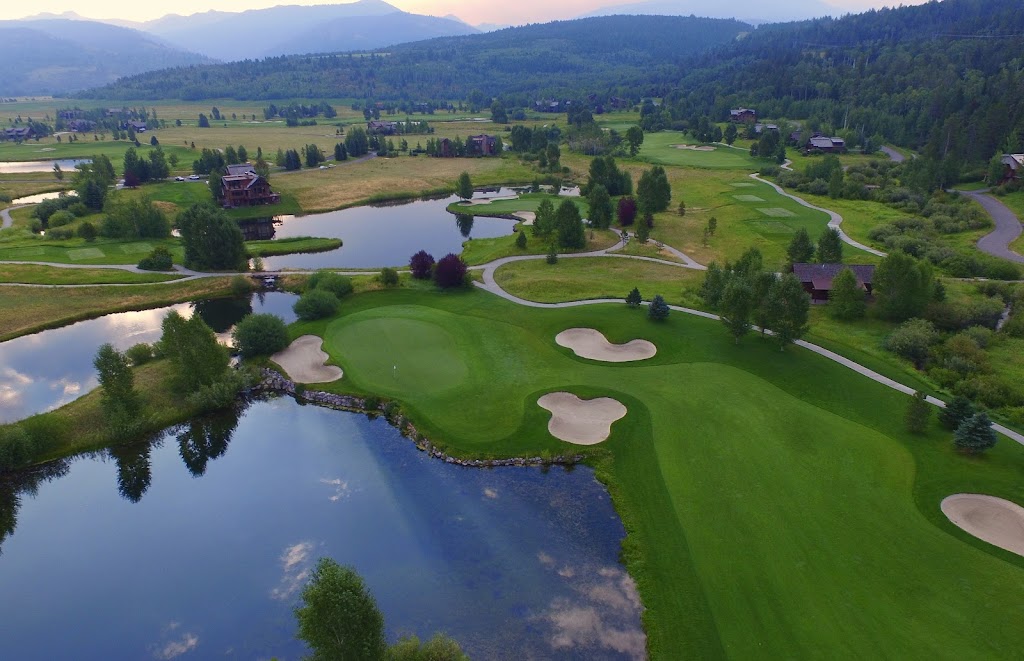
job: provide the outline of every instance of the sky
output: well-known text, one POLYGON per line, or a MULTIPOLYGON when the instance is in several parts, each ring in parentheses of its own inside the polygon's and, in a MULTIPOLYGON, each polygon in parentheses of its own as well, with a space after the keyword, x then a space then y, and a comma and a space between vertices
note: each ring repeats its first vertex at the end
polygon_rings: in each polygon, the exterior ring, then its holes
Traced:
MULTIPOLYGON (((43 13, 60 14, 67 11, 73 11, 88 18, 145 21, 170 13, 185 15, 216 9, 220 11, 237 12, 286 4, 297 5, 331 4, 322 0, 221 0, 212 4, 207 0, 177 0, 173 3, 127 3, 122 0, 91 0, 85 4, 78 0, 35 0, 30 3, 8 3, 0 12, 0 19, 15 19, 43 13)), ((624 4, 637 0, 519 0, 511 5, 477 0, 386 0, 403 11, 440 16, 452 14, 473 25, 484 23, 507 25, 572 18, 605 6, 624 4)), ((821 0, 825 4, 836 8, 836 15, 885 6, 920 4, 927 0, 821 0)), ((785 6, 785 0, 778 4, 785 6)))

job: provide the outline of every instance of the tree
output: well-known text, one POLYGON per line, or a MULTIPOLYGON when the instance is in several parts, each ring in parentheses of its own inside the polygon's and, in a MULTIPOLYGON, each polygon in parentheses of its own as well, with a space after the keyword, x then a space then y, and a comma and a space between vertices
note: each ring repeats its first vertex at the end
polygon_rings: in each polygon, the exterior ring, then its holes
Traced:
POLYGON ((997 439, 995 431, 991 428, 991 421, 985 412, 980 412, 962 421, 954 433, 954 443, 957 449, 967 454, 975 454, 980 453, 994 446, 997 439))
POLYGON ((148 154, 148 175, 151 180, 159 180, 166 179, 170 173, 170 168, 164 153, 160 146, 156 146, 155 148, 150 150, 148 154))
POLYGON ((750 319, 753 307, 752 292, 750 287, 739 274, 734 274, 728 280, 723 290, 721 300, 718 306, 722 321, 734 338, 735 343, 738 344, 741 337, 749 332, 751 325, 750 319))
POLYGON ((165 317, 161 325, 162 331, 160 343, 161 352, 168 358, 174 369, 174 382, 179 391, 190 393, 211 385, 223 378, 228 369, 229 355, 225 348, 220 345, 212 329, 207 325, 199 314, 195 314, 186 321, 177 311, 171 311, 165 317))
POLYGON ((638 308, 642 302, 642 298, 640 293, 637 287, 634 287, 625 298, 625 301, 628 306, 632 308, 638 308))
POLYGON ((345 145, 348 155, 355 158, 365 155, 369 152, 369 139, 365 130, 359 126, 348 130, 345 139, 345 145))
POLYGON ((684 217, 686 213, 686 205, 684 200, 680 200, 678 208, 678 214, 680 217, 684 217))
POLYGON ((598 184, 592 187, 588 196, 589 216, 589 220, 594 227, 601 229, 607 229, 611 224, 614 211, 613 208, 611 198, 603 185, 598 184))
POLYGON ((856 277, 850 268, 843 268, 833 281, 832 288, 829 295, 828 314, 834 318, 840 320, 852 320, 864 318, 866 310, 865 292, 862 287, 858 285, 856 277))
POLYGON ((898 251, 890 254, 880 262, 874 277, 874 290, 877 298, 876 309, 882 318, 893 321, 902 321, 922 314, 933 297, 934 287, 934 279, 931 266, 928 262, 920 261, 905 253, 898 251))
POLYGON ((292 307, 298 318, 304 321, 311 321, 326 318, 334 315, 341 304, 337 296, 325 289, 313 289, 304 293, 292 307))
POLYGON ((387 661, 469 661, 469 657, 464 654, 456 641, 442 634, 435 634, 431 639, 422 644, 416 636, 402 638, 388 650, 387 661))
POLYGON ((460 287, 465 284, 465 278, 467 271, 467 267, 464 261, 457 255, 450 253, 438 261, 434 270, 434 280, 437 285, 442 288, 449 288, 460 287))
POLYGON ((550 200, 545 198, 538 206, 532 228, 533 234, 539 236, 547 236, 554 230, 554 223, 555 209, 553 204, 550 200))
POLYGON ((732 146, 737 138, 737 129, 735 123, 731 122, 727 125, 723 135, 725 141, 727 145, 732 146))
POLYGON ((508 123, 508 116, 504 105, 498 100, 494 100, 491 106, 492 122, 497 123, 504 124, 508 123))
POLYGON ((842 197, 844 177, 842 169, 833 170, 828 183, 828 193, 830 198, 835 199, 842 197))
POLYGON ((671 200, 671 188, 664 168, 660 166, 655 166, 650 170, 646 171, 642 174, 637 186, 637 203, 639 212, 643 214, 663 212, 669 208, 671 200))
POLYGON ((709 236, 714 236, 717 229, 717 219, 715 216, 711 216, 707 222, 706 231, 709 236))
POLYGON ((136 426, 138 413, 141 405, 138 394, 134 388, 134 379, 129 359, 124 354, 116 350, 111 344, 107 343, 100 347, 94 360, 94 365, 97 370, 99 382, 102 389, 101 396, 101 405, 107 425, 117 436, 123 436, 136 426))
POLYGON ((546 263, 550 265, 555 265, 558 261, 558 255, 557 244, 554 242, 550 242, 548 251, 546 254, 546 263))
POLYGON ((413 278, 424 280, 431 278, 432 271, 435 261, 432 255, 423 250, 419 251, 410 258, 410 267, 413 278))
POLYGON ((629 147, 630 156, 635 157, 644 141, 644 134, 642 128, 638 126, 631 126, 625 133, 624 137, 629 147))
POLYGON ((337 143, 334 148, 334 156, 336 161, 343 161, 347 160, 348 156, 346 147, 344 143, 337 143))
POLYGON ((473 187, 469 173, 464 171, 459 176, 456 187, 456 193, 462 200, 470 200, 473 196, 473 187))
POLYGON ((271 314, 250 314, 243 318, 236 326, 232 334, 234 344, 243 357, 249 358, 274 354, 283 350, 289 345, 288 332, 284 321, 278 316, 271 314))
POLYGON ((352 282, 350 278, 335 272, 321 269, 312 274, 307 282, 306 291, 316 289, 320 289, 328 291, 335 295, 339 300, 351 294, 354 290, 352 282))
POLYGON ((963 421, 973 416, 976 412, 974 407, 969 399, 961 395, 957 395, 943 408, 939 410, 938 419, 941 425, 948 430, 955 431, 963 421))
POLYGON ((620 198, 617 208, 617 217, 620 225, 626 227, 634 223, 637 213, 637 205, 635 199, 629 196, 620 198))
POLYGON ((53 168, 54 176, 58 181, 62 181, 64 177, 64 174, 59 164, 55 162, 53 168))
POLYGON ((127 187, 130 178, 133 182, 143 183, 149 180, 150 176, 148 164, 146 161, 139 157, 138 153, 134 147, 130 147, 125 153, 123 161, 123 168, 127 187))
POLYGON ((813 258, 815 250, 814 245, 806 229, 801 227, 796 232, 787 249, 787 257, 790 265, 800 263, 809 263, 813 258))
POLYGON ((301 595, 302 605, 294 610, 299 626, 298 636, 314 651, 310 658, 316 661, 379 661, 385 657, 386 647, 383 617, 360 576, 351 567, 343 567, 329 558, 321 557, 301 595))
POLYGON ((837 229, 829 227, 822 234, 819 239, 817 247, 817 262, 823 264, 842 263, 842 240, 837 229))
POLYGON ((180 214, 177 219, 177 226, 180 232, 185 256, 185 264, 190 268, 201 270, 245 270, 247 260, 243 235, 237 223, 226 215, 223 210, 208 205, 196 204, 180 214))
POLYGON ((517 233, 516 245, 519 250, 525 250, 527 246, 527 238, 525 232, 521 230, 517 233))
POLYGON ((555 224, 558 244, 561 248, 572 249, 580 249, 586 246, 585 231, 578 208, 572 200, 566 199, 559 206, 555 215, 555 224))
POLYGON ((651 299, 648 310, 648 318, 655 321, 662 321, 668 318, 670 309, 664 299, 659 293, 651 299))
POLYGON ((908 431, 915 434, 923 434, 927 429, 931 413, 931 406, 926 399, 926 394, 922 391, 916 391, 907 407, 905 421, 908 431))
POLYGON ((782 351, 789 344, 798 339, 806 332, 810 303, 810 298, 804 290, 800 281, 790 272, 777 279, 770 289, 766 302, 766 317, 770 322, 769 326, 782 351))
POLYGON ((209 121, 206 115, 200 112, 198 122, 198 128, 209 128, 210 126, 209 121))
POLYGON ((312 168, 316 167, 325 160, 323 152, 314 144, 306 144, 303 149, 306 166, 312 168))
POLYGON ((637 228, 635 234, 636 240, 642 245, 647 243, 650 233, 650 226, 647 219, 650 218, 650 214, 645 214, 645 217, 643 221, 637 224, 637 228))

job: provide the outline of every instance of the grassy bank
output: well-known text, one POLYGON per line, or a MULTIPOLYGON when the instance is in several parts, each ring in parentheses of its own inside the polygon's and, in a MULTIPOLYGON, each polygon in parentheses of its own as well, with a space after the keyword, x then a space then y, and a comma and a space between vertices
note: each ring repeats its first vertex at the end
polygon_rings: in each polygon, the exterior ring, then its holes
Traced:
MULTIPOLYGON (((517 244, 517 234, 511 234, 494 238, 480 239, 472 239, 463 243, 462 258, 467 264, 474 265, 484 264, 503 257, 532 254, 537 255, 547 254, 549 247, 549 238, 533 236, 529 227, 524 227, 527 237, 527 244, 525 248, 519 248, 517 244)), ((608 230, 588 230, 586 232, 586 245, 578 251, 560 249, 559 252, 586 252, 607 249, 619 242, 620 237, 616 232, 608 230)))
POLYGON ((42 284, 53 285, 114 284, 133 284, 166 282, 179 279, 184 276, 159 273, 137 273, 116 269, 75 269, 24 264, 0 264, 0 283, 42 284))
POLYGON ((230 276, 192 280, 178 284, 174 283, 126 287, 118 286, 77 288, 73 287, 56 287, 41 291, 35 288, 0 285, 0 341, 49 328, 59 327, 79 320, 97 317, 109 313, 157 307, 204 298, 229 295, 231 291, 230 276))
POLYGON ((304 253, 326 252, 342 247, 342 240, 333 238, 299 237, 288 237, 277 239, 246 242, 246 248, 251 256, 257 257, 304 253))

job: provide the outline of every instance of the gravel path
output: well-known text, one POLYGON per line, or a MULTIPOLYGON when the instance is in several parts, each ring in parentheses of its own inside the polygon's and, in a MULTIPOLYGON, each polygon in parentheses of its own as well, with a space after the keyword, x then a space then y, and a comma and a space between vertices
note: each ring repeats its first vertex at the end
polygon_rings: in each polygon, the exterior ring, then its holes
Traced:
POLYGON ((967 196, 979 203, 992 218, 995 223, 995 230, 978 240, 977 247, 982 251, 990 255, 1019 263, 1024 263, 1024 256, 1010 250, 1009 246, 1022 232, 1021 222, 1013 212, 1001 202, 983 191, 960 191, 967 196))

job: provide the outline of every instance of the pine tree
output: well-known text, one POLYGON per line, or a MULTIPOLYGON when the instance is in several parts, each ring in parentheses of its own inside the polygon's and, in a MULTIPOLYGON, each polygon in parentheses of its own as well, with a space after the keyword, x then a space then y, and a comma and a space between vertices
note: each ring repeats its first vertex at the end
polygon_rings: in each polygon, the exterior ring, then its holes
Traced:
POLYGON ((462 172, 459 176, 456 188, 456 193, 462 200, 468 200, 472 198, 473 194, 473 186, 468 172, 462 172))
POLYGON ((634 287, 625 298, 625 301, 628 306, 634 308, 639 307, 642 301, 642 298, 638 288, 634 287))
POLYGON ((830 227, 819 238, 817 249, 817 262, 822 264, 837 263, 842 263, 842 241, 837 229, 830 227))
POLYGON ((985 412, 980 412, 963 421, 957 428, 954 434, 954 443, 958 450, 968 454, 975 454, 980 453, 994 446, 997 439, 995 431, 991 427, 991 421, 985 412))
POLYGON ((572 200, 566 199, 561 204, 555 214, 555 223, 558 245, 563 248, 572 249, 580 249, 586 246, 586 239, 584 227, 578 209, 572 200))
POLYGON ((913 396, 908 406, 906 413, 905 421, 908 431, 915 434, 923 434, 927 429, 931 414, 931 408, 926 399, 926 394, 922 391, 916 391, 913 396))
POLYGON ((527 238, 525 233, 523 230, 519 230, 517 237, 516 242, 517 247, 521 250, 525 250, 527 246, 527 238))
POLYGON ((948 430, 955 431, 963 421, 971 417, 976 413, 973 405, 970 400, 961 395, 956 395, 944 408, 940 409, 938 416, 939 421, 942 426, 948 430))
POLYGON ((669 315, 670 309, 661 294, 653 296, 648 309, 648 318, 655 321, 664 321, 669 315))

